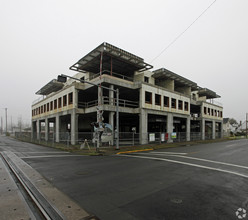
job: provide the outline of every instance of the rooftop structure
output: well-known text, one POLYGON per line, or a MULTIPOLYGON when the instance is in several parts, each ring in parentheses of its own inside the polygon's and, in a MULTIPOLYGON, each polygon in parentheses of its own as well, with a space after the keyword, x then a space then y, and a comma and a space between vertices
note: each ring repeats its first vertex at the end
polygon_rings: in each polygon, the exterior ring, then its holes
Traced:
POLYGON ((91 72, 96 74, 100 72, 99 65, 101 61, 101 53, 103 58, 102 63, 102 70, 106 70, 119 73, 120 72, 128 76, 132 76, 134 71, 142 71, 147 70, 152 68, 152 66, 146 63, 145 63, 143 59, 135 55, 114 46, 105 42, 96 48, 86 55, 73 65, 69 69, 81 72, 91 72))

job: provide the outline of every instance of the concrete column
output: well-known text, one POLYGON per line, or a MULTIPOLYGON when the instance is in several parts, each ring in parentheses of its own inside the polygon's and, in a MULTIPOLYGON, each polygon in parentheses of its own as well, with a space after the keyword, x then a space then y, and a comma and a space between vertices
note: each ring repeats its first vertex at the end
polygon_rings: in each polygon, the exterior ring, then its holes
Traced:
POLYGON ((48 118, 46 118, 45 121, 45 141, 48 141, 49 129, 49 125, 48 118))
POLYGON ((78 140, 78 113, 77 115, 75 109, 73 109, 71 115, 71 144, 74 145, 75 145, 78 140))
POLYGON ((139 108, 142 108, 142 103, 144 102, 145 96, 143 96, 143 92, 142 88, 140 88, 139 93, 139 108))
POLYGON ((37 120, 37 125, 36 123, 37 127, 37 140, 40 140, 41 124, 40 120, 37 120))
MULTIPOLYGON (((113 139, 114 137, 114 130, 115 132, 114 123, 114 114, 116 113, 112 112, 109 112, 109 124, 112 126, 113 130, 113 139)), ((114 91, 109 90, 109 105, 114 105, 114 91)), ((110 89, 114 89, 114 86, 112 85, 109 86, 110 89)), ((112 140, 110 144, 112 145, 114 144, 114 140, 112 140)))
POLYGON ((31 121, 31 140, 33 140, 34 134, 34 123, 35 122, 31 121))
POLYGON ((190 141, 191 126, 190 117, 191 116, 187 117, 186 121, 187 119, 186 124, 186 141, 190 141))
POLYGON ((216 122, 214 121, 212 121, 212 139, 215 139, 216 137, 216 122))
POLYGON ((60 142, 60 117, 61 116, 57 115, 56 116, 55 122, 56 120, 55 125, 56 140, 54 141, 59 142, 60 142))
POLYGON ((201 122, 201 132, 202 140, 205 140, 205 119, 202 119, 201 122))
MULTIPOLYGON (((112 105, 114 104, 114 91, 109 90, 109 104, 112 105)), ((112 85, 109 86, 110 89, 114 89, 114 86, 112 85)))
POLYGON ((167 126, 168 140, 167 142, 170 143, 174 141, 171 139, 171 134, 173 131, 173 117, 172 113, 168 113, 167 118, 167 126))
MULTIPOLYGON (((115 113, 113 112, 109 112, 109 122, 108 123, 112 126, 113 130, 112 132, 113 134, 113 138, 114 136, 114 130, 115 132, 114 123, 114 117, 115 113)), ((114 141, 113 139, 110 144, 113 145, 114 141)))
POLYGON ((78 108, 78 92, 80 92, 76 89, 75 88, 73 95, 73 99, 74 107, 77 108, 78 108))
POLYGON ((139 134, 140 140, 140 144, 147 144, 148 142, 148 129, 147 131, 148 125, 148 115, 146 110, 142 109, 141 110, 141 111, 139 115, 139 130, 140 136, 139 134))
POLYGON ((103 89, 99 87, 98 88, 98 104, 101 105, 103 104, 103 89))
POLYGON ((32 121, 31 126, 32 126, 31 131, 31 138, 32 140, 36 139, 37 133, 37 121, 32 121))

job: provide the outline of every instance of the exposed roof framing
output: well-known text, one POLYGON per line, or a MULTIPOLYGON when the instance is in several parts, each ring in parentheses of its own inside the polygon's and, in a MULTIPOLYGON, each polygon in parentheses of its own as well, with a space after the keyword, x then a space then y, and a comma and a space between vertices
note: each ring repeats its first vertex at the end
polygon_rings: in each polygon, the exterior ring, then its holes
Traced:
POLYGON ((34 94, 41 95, 47 95, 53 92, 55 92, 63 88, 64 84, 60 82, 59 82, 55 79, 52 80, 44 86, 38 91, 34 94))
POLYGON ((103 53, 102 70, 107 70, 119 73, 127 75, 133 75, 134 71, 141 71, 148 70, 154 67, 146 63, 145 63, 143 59, 135 55, 121 49, 105 42, 104 42, 81 59, 69 68, 73 70, 81 72, 85 72, 100 73, 100 61, 101 53, 103 53))
POLYGON ((206 96, 207 99, 215 98, 219 98, 222 96, 220 96, 213 91, 209 89, 205 88, 200 88, 198 92, 198 94, 200 97, 205 96, 206 96))
POLYGON ((191 87, 192 91, 194 91, 198 90, 199 87, 196 85, 198 84, 185 78, 164 68, 159 69, 152 72, 155 74, 151 75, 157 80, 162 80, 169 79, 174 80, 177 85, 182 86, 187 86, 191 87))

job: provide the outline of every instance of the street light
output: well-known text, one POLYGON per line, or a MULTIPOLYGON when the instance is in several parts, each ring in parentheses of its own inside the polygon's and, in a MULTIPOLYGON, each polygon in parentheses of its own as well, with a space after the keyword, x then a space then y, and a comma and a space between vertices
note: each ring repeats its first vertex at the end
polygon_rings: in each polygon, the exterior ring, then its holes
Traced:
MULTIPOLYGON (((62 74, 58 76, 57 81, 65 83, 66 81, 67 76, 68 78, 72 79, 95 86, 112 91, 116 93, 116 150, 119 150, 119 89, 117 88, 116 90, 114 89, 109 88, 101 85, 86 81, 82 79, 80 79, 66 75, 62 74)), ((99 146, 101 135, 98 133, 101 131, 97 131, 97 135, 98 139, 97 144, 97 150, 99 150, 99 146)), ((102 114, 99 114, 99 112, 100 110, 98 105, 97 116, 97 120, 98 122, 102 120, 100 118, 102 114)), ((99 103, 98 104, 99 106, 99 103)))

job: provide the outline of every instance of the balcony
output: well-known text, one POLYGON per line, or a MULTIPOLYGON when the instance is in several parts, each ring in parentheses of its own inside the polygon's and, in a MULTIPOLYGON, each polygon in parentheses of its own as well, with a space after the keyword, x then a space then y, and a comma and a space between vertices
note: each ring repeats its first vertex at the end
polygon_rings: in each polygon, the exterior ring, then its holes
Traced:
MULTIPOLYGON (((118 78, 125 80, 127 80, 133 82, 133 78, 131 77, 130 77, 117 73, 106 70, 105 69, 102 73, 102 75, 108 75, 118 78)), ((86 79, 86 81, 90 81, 100 76, 100 73, 96 73, 98 74, 95 74, 90 77, 88 78, 90 79, 86 79)))
MULTIPOLYGON (((134 108, 138 108, 139 106, 139 102, 137 101, 132 101, 123 99, 119 99, 119 106, 121 107, 134 108)), ((94 101, 84 102, 78 102, 78 108, 88 108, 93 107, 98 105, 98 100, 92 100, 94 101)), ((114 98, 110 99, 109 97, 105 96, 103 96, 103 105, 112 105, 116 106, 116 98, 114 98)))

